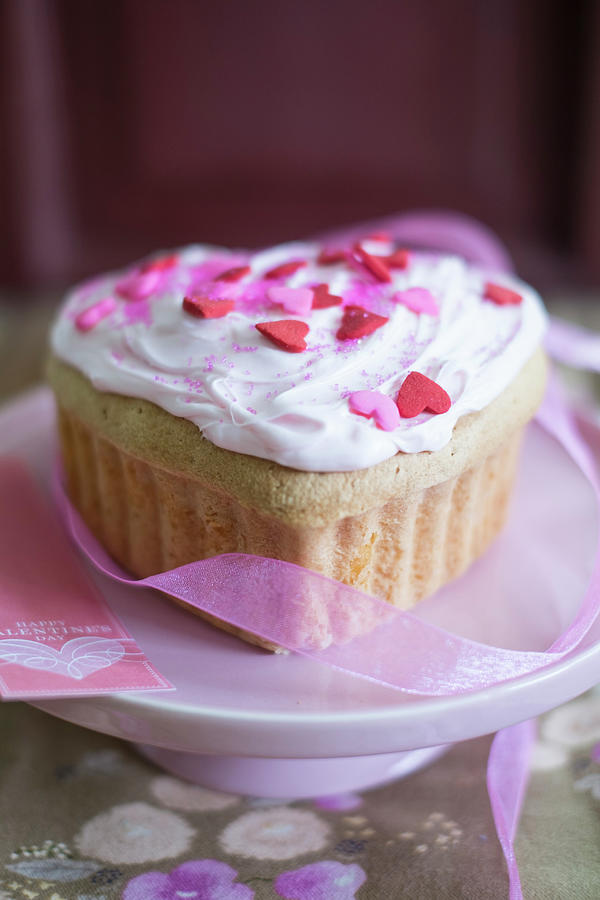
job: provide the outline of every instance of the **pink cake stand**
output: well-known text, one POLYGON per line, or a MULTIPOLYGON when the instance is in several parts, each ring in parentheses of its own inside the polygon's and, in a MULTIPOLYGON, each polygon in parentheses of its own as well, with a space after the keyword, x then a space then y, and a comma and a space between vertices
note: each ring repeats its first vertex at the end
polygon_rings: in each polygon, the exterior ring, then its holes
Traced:
MULTIPOLYGON (((119 586, 89 570, 115 611, 161 673, 176 686, 176 691, 37 701, 36 707, 68 721, 130 741, 158 765, 189 780, 221 790, 272 797, 309 797, 365 788, 411 772, 436 757, 449 744, 491 732, 536 715, 574 697, 597 682, 600 669, 600 623, 578 649, 560 663, 529 676, 451 699, 412 696, 342 673, 298 656, 268 654, 214 629, 157 593, 119 586)), ((586 480, 559 445, 535 424, 528 429, 518 484, 508 527, 496 544, 466 575, 417 607, 420 616, 466 636, 515 649, 543 649, 566 627, 581 598, 591 571, 596 533, 594 500, 586 480), (543 590, 548 599, 546 614, 533 613, 527 599, 543 590)), ((0 452, 21 455, 46 482, 54 452, 52 401, 46 389, 37 389, 0 412, 0 452)))

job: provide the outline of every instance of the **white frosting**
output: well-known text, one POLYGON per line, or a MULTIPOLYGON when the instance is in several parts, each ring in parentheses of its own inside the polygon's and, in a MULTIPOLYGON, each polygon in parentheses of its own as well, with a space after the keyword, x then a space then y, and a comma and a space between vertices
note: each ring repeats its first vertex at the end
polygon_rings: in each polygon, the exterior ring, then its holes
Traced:
MULTIPOLYGON (((310 471, 348 471, 368 467, 400 452, 438 451, 448 442, 459 417, 485 407, 506 388, 542 341, 547 318, 538 293, 512 276, 480 271, 457 257, 413 254, 407 270, 392 270, 392 284, 381 284, 343 263, 319 266, 316 261, 320 246, 294 242, 251 255, 196 245, 180 251, 178 267, 166 272, 160 289, 147 300, 130 302, 119 300, 114 288, 125 273, 109 274, 71 292, 52 330, 52 346, 56 355, 85 374, 97 389, 149 400, 173 414, 193 421, 208 440, 223 448, 265 458, 293 468, 310 471), (342 295, 346 304, 361 305, 390 318, 387 324, 360 340, 338 341, 335 336, 343 314, 341 306, 312 311, 304 316, 293 316, 268 301, 265 290, 278 282, 260 279, 270 268, 293 259, 307 259, 310 263, 280 283, 293 288, 327 282, 331 294, 342 295), (448 412, 438 415, 423 413, 388 432, 349 410, 348 393, 373 389, 394 397, 411 369, 430 376, 447 391, 453 402, 448 412), (303 320, 310 326, 306 351, 292 354, 274 346, 253 327, 257 322, 292 318, 303 320), (236 309, 223 318, 207 320, 192 317, 182 310, 182 298, 192 285, 196 293, 236 299, 236 309), (391 300, 395 292, 414 286, 428 288, 438 302, 439 316, 419 315, 391 300), (118 299, 116 310, 87 332, 78 331, 73 322, 78 313, 110 295, 118 299), (511 287, 523 295, 522 305, 500 306, 482 298, 486 280, 511 287), (225 268, 250 263, 253 273, 235 284, 210 280, 225 268)), ((387 245, 363 243, 369 251, 383 254, 394 249, 387 245)))

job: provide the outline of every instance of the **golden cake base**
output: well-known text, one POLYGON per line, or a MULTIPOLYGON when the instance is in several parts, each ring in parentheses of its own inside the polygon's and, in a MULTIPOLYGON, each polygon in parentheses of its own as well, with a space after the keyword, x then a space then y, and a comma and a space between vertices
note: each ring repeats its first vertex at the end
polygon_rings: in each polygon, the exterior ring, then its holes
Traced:
MULTIPOLYGON (((506 391, 485 410, 459 420, 449 446, 435 453, 401 454, 368 469, 345 473, 305 473, 215 447, 188 420, 178 419, 146 401, 97 392, 83 376, 57 360, 50 361, 50 378, 57 396, 60 441, 68 495, 93 533, 119 564, 141 578, 214 555, 235 552, 281 559, 311 569, 407 609, 461 573, 486 550, 505 522, 523 428, 541 399, 545 378, 545 358, 538 352, 506 391)), ((208 616, 214 624, 262 646, 274 647, 208 616)))

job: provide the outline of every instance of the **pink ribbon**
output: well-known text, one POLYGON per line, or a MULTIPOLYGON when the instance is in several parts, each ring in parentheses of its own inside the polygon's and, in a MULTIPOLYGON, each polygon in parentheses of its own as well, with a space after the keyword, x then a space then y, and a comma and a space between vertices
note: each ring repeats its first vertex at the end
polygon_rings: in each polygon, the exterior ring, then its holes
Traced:
MULTIPOLYGON (((110 577, 131 586, 156 588, 228 623, 322 663, 405 692, 436 696, 451 696, 489 687, 551 665, 576 649, 600 611, 600 552, 587 592, 571 625, 545 652, 512 651, 485 645, 448 633, 359 590, 283 561, 238 554, 228 554, 203 560, 140 580, 130 580, 93 538, 59 489, 57 497, 75 541, 98 569, 110 577)), ((498 733, 492 745, 488 766, 488 790, 497 833, 507 862, 511 900, 523 898, 513 844, 528 774, 529 750, 534 736, 532 723, 523 723, 498 733)), ((447 214, 420 213, 380 220, 369 225, 328 235, 324 239, 332 245, 361 237, 370 228, 388 230, 394 239, 442 250, 452 250, 493 269, 510 269, 509 256, 492 234, 473 221, 447 214)), ((600 507, 594 464, 553 382, 537 419, 565 448, 590 481, 600 507)), ((578 355, 571 344, 570 361, 578 355)), ((568 349, 572 337, 563 342, 568 349)))
POLYGON ((514 842, 529 775, 529 761, 536 732, 534 720, 529 720, 498 732, 493 740, 488 759, 487 776, 487 786, 490 804, 498 837, 507 865, 509 880, 509 900, 522 900, 522 891, 519 872, 514 849, 514 842))
POLYGON ((553 318, 546 339, 546 349, 553 359, 566 365, 595 372, 600 372, 600 335, 587 329, 553 318))

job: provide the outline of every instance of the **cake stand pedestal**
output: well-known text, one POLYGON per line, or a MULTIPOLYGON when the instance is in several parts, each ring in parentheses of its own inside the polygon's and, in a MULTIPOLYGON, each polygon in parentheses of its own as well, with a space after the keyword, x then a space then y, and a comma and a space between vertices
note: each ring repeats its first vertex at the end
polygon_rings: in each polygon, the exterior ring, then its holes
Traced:
POLYGON ((212 789, 238 794, 249 794, 270 798, 306 798, 331 795, 370 788, 405 776, 433 762, 445 751, 446 747, 435 747, 395 753, 354 757, 315 759, 250 758, 241 756, 202 755, 169 750, 155 746, 137 744, 136 749, 149 760, 172 774, 212 789))

